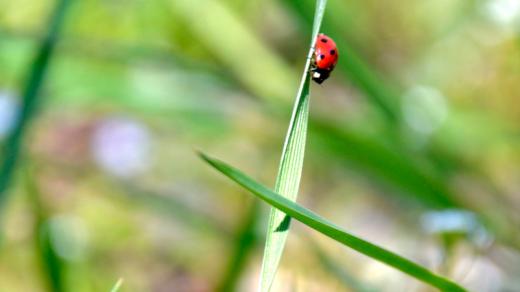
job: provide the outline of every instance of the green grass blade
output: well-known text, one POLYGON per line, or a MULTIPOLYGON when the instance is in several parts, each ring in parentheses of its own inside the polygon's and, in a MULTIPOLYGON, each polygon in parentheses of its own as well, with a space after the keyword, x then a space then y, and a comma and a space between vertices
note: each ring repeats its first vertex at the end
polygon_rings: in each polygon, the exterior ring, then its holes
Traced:
MULTIPOLYGON (((292 122, 287 136, 275 186, 275 191, 294 201, 296 199, 302 171, 306 136, 307 130, 309 81, 307 76, 304 82, 303 92, 304 96, 296 106, 296 111, 293 116, 295 118, 292 122)), ((290 220, 284 213, 272 208, 270 212, 264 252, 260 282, 260 291, 268 291, 272 285, 283 251, 288 232, 290 220)))
POLYGON ((36 182, 34 167, 25 167, 23 173, 23 179, 25 190, 29 197, 34 217, 34 231, 33 229, 35 249, 37 253, 38 260, 40 263, 43 275, 45 276, 49 291, 58 292, 66 291, 64 276, 65 263, 58 255, 52 243, 51 227, 49 222, 51 215, 48 209, 42 199, 44 196, 41 191, 36 182))
MULTIPOLYGON (((331 16, 337 16, 328 18, 324 26, 325 31, 332 36, 333 36, 342 56, 346 56, 338 63, 336 70, 343 71, 348 78, 348 82, 352 83, 361 91, 366 94, 367 98, 389 123, 399 123, 399 100, 398 95, 394 89, 385 82, 369 64, 353 47, 344 37, 341 37, 349 34, 349 30, 345 24, 350 16, 342 12, 344 6, 337 1, 332 1, 331 16)), ((308 7, 310 5, 297 0, 285 0, 281 2, 286 4, 291 8, 306 27, 310 27, 312 20, 312 13, 308 7)))
POLYGON ((295 219, 329 237, 365 255, 397 269, 423 282, 438 288, 443 291, 467 291, 457 284, 436 274, 421 266, 413 262, 383 248, 352 235, 344 231, 339 227, 309 210, 286 198, 270 190, 266 187, 256 182, 238 170, 222 162, 201 154, 202 159, 231 179, 248 190, 261 199, 295 219))
MULTIPOLYGON (((275 192, 280 194, 295 202, 297 195, 302 171, 307 131, 309 104, 309 91, 310 81, 309 68, 314 48, 314 42, 319 31, 326 4, 326 0, 318 0, 316 8, 312 36, 306 64, 303 73, 299 90, 295 102, 291 119, 285 141, 278 173, 275 186, 275 192)), ((290 222, 290 218, 283 213, 273 208, 270 213, 260 280, 260 291, 269 291, 273 283, 283 251, 287 237, 290 222)))
POLYGON ((12 177, 20 151, 22 139, 27 127, 28 123, 34 112, 38 99, 39 92, 42 86, 44 78, 48 69, 48 65, 54 50, 55 45, 64 19, 69 0, 61 0, 57 2, 50 24, 49 32, 41 44, 38 52, 30 70, 29 77, 23 91, 23 105, 13 130, 7 138, 5 143, 4 156, 0 169, 0 209, 5 202, 6 192, 12 177))

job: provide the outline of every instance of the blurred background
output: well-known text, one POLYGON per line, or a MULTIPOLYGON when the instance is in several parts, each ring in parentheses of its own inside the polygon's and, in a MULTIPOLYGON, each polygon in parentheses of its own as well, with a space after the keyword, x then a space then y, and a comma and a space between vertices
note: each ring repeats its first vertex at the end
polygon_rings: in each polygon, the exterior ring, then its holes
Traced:
MULTIPOLYGON (((194 151, 200 149, 239 168, 267 186, 273 185, 294 99, 310 41, 314 1, 273 0, 0 0, 0 206, 0 291, 109 291, 119 278, 125 279, 121 291, 251 291, 256 290, 269 208, 199 160, 194 151)), ((341 57, 335 72, 322 86, 312 84, 310 126, 299 202, 353 233, 425 265, 475 291, 520 291, 520 0, 425 0, 419 1, 329 0, 321 30, 337 42, 341 57)), ((431 291, 420 282, 336 243, 295 221, 273 291, 431 291)))

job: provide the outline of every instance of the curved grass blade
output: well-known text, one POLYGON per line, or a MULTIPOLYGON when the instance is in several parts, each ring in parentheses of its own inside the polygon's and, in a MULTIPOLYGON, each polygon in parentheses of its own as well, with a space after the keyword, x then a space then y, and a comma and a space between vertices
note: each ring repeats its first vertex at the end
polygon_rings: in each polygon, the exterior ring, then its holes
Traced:
POLYGON ((466 290, 457 284, 436 274, 421 266, 413 262, 383 248, 348 233, 339 227, 309 210, 270 190, 264 186, 258 183, 238 170, 220 161, 211 158, 203 154, 200 154, 201 158, 228 177, 266 202, 295 219, 329 237, 365 255, 397 269, 425 283, 427 283, 443 291, 452 291, 457 292, 466 290))
MULTIPOLYGON (((316 6, 315 15, 310 47, 302 77, 299 90, 297 94, 289 127, 286 137, 274 190, 290 200, 295 202, 297 195, 302 171, 305 148, 305 143, 307 131, 309 104, 309 92, 310 80, 309 69, 312 55, 314 51, 314 41, 318 35, 327 0, 318 0, 316 6)), ((269 291, 273 283, 283 251, 287 237, 290 221, 290 217, 276 209, 272 208, 270 212, 260 279, 259 291, 269 291)))

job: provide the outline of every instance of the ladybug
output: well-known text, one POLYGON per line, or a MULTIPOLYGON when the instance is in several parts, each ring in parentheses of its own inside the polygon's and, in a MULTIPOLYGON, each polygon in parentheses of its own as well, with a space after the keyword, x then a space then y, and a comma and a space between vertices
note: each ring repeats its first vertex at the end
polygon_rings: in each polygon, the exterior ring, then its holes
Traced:
POLYGON ((313 57, 313 61, 311 67, 311 76, 314 81, 320 84, 327 79, 332 71, 336 65, 338 60, 338 50, 335 42, 331 38, 321 32, 317 37, 315 45, 315 49, 313 57))

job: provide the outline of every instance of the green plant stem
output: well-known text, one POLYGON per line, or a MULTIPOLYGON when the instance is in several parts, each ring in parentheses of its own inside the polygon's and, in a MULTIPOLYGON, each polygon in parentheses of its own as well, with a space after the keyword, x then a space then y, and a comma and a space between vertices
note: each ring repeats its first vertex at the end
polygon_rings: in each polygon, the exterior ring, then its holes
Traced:
MULTIPOLYGON (((310 46, 298 93, 294 104, 293 111, 283 149, 274 191, 295 202, 297 196, 302 172, 307 131, 310 93, 309 91, 310 83, 310 76, 309 72, 310 64, 314 50, 314 43, 318 34, 326 5, 326 0, 317 0, 316 5, 315 15, 310 46)), ((260 279, 259 291, 269 291, 273 283, 283 252, 288 233, 290 222, 290 217, 276 209, 272 208, 270 212, 260 279)))

